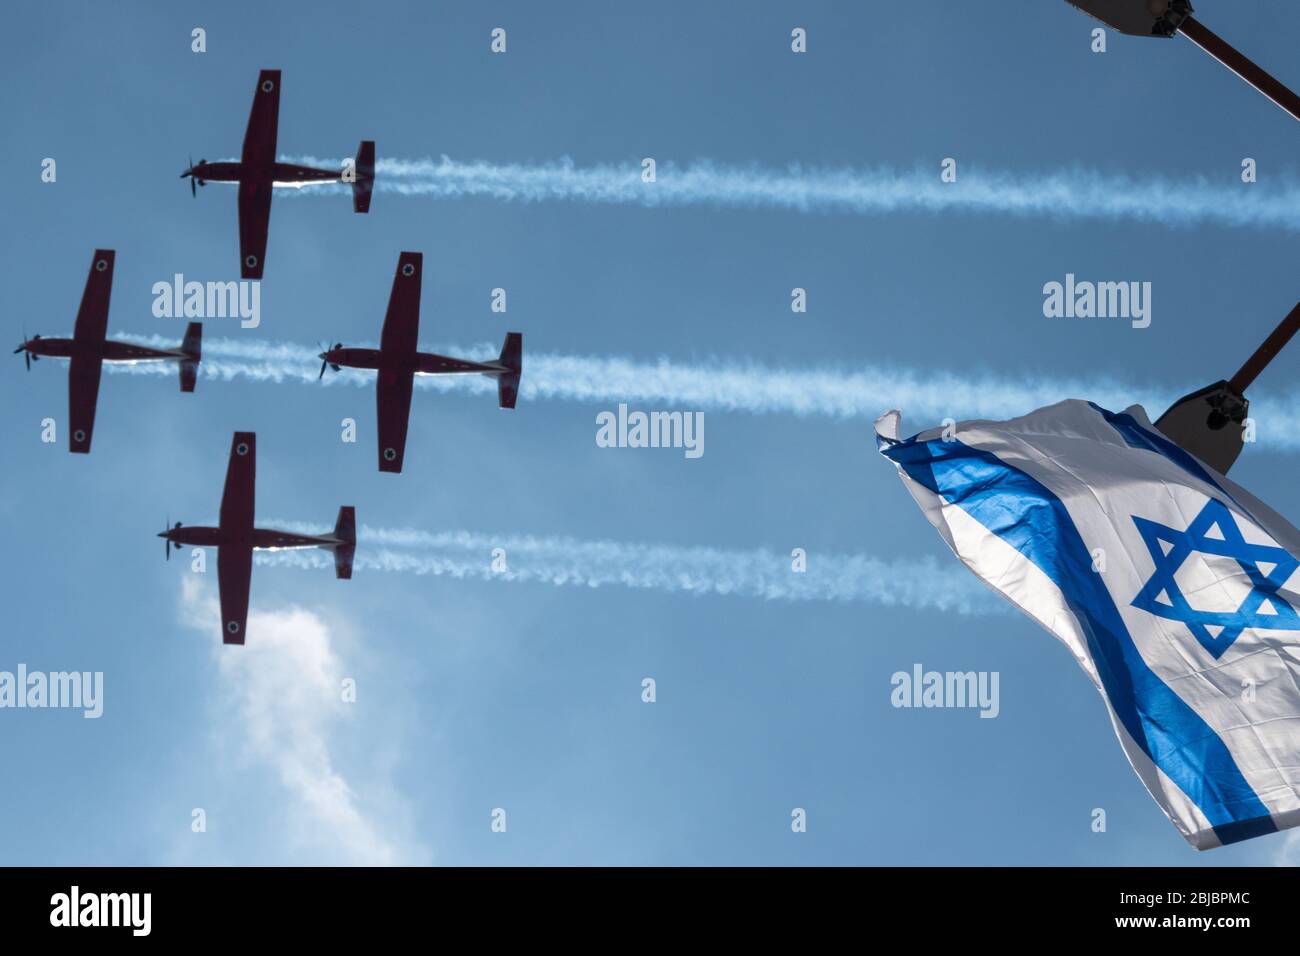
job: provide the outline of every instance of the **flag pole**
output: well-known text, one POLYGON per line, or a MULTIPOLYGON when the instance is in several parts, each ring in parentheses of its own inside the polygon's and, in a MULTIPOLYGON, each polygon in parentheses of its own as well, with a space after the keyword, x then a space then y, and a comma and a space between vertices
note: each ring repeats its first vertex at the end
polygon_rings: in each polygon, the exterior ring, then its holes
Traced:
POLYGON ((1300 97, 1189 14, 1178 25, 1177 30, 1203 50, 1255 88, 1296 119, 1300 121, 1300 97))
POLYGON ((1300 303, 1297 304, 1237 372, 1228 383, 1228 388, 1238 396, 1242 396, 1245 390, 1300 329, 1300 303))

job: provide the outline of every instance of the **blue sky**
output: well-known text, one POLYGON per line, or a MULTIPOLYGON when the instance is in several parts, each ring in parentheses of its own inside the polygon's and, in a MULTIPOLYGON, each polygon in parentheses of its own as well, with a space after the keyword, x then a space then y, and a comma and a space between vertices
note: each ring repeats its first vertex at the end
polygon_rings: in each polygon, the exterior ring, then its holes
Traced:
MULTIPOLYGON (((898 564, 913 590, 952 588, 954 563, 871 441, 871 417, 706 410, 707 453, 597 448, 595 416, 618 402, 535 399, 503 413, 486 393, 416 391, 404 475, 375 470, 373 389, 201 378, 195 395, 180 395, 172 377, 104 375, 92 455, 40 443, 40 419, 66 417, 66 369, 13 357, 0 383, 9 448, 0 483, 9 620, 0 667, 105 672, 105 716, 92 722, 71 711, 0 711, 0 754, 10 771, 0 862, 38 864, 444 863, 449 864, 1249 864, 1285 859, 1285 835, 1196 855, 1163 817, 1125 761, 1099 697, 1063 648, 1027 619, 867 601, 801 601, 364 570, 342 583, 324 569, 256 568, 247 648, 218 646, 214 578, 159 559, 163 519, 202 523, 215 517, 232 430, 259 434, 258 517, 329 524, 340 504, 355 504, 363 526, 789 553, 869 556, 898 564), (918 662, 931 669, 999 671, 1001 715, 892 709, 889 676, 918 662), (341 418, 360 423, 356 444, 339 441, 341 418), (357 680, 356 704, 337 700, 342 678, 357 680), (790 832, 793 807, 808 810, 808 833, 790 832), (1107 810, 1107 833, 1090 831, 1094 807, 1107 810), (657 703, 640 701, 645 676, 657 680, 657 703), (507 833, 489 830, 496 807, 508 813, 507 833), (192 809, 205 809, 207 832, 191 832, 192 809)), ((283 69, 279 146, 284 155, 348 156, 368 137, 384 157, 587 166, 711 162, 730 169, 937 170, 944 157, 1015 180, 1078 170, 1240 190, 1295 189, 1295 123, 1186 42, 1111 38, 1107 54, 1089 52, 1091 22, 1062 2, 991 4, 720 3, 705 5, 460 3, 297 5, 49 3, 15 10, 0 42, 7 137, 4 313, 11 336, 69 333, 93 248, 118 250, 109 332, 181 338, 183 321, 153 317, 151 286, 179 272, 200 281, 237 278, 236 197, 215 183, 190 200, 185 160, 237 156, 258 69, 283 69), (1239 184, 1242 157, 1258 161, 1260 183, 1239 184), (807 28, 809 53, 790 53, 790 29, 807 28), (492 28, 507 29, 508 53, 489 53, 492 28), (58 182, 40 182, 42 158, 57 159, 58 182), (208 53, 189 51, 193 27, 206 29, 208 53)), ((341 195, 276 197, 258 330, 209 319, 205 340, 375 343, 399 251, 425 253, 421 342, 468 346, 522 331, 526 355, 557 354, 694 364, 753 361, 775 370, 883 368, 920 376, 983 374, 1001 382, 1108 379, 1140 395, 1178 395, 1229 374, 1296 300, 1294 228, 912 209, 882 213, 409 196, 380 191, 363 217, 341 195), (1044 319, 1041 286, 1065 276, 1153 283, 1153 324, 1044 319), (791 288, 808 289, 808 313, 790 312, 791 288), (508 314, 489 311, 494 287, 508 289, 508 314)), ((1203 3, 1203 21, 1288 81, 1300 20, 1259 2, 1203 3)), ((1232 476, 1294 521, 1296 451, 1261 445, 1245 452, 1232 476)), ((1259 386, 1292 399, 1296 354, 1284 355, 1259 386)), ((902 410, 908 432, 936 424, 902 410)), ((876 412, 900 403, 884 388, 876 412)))

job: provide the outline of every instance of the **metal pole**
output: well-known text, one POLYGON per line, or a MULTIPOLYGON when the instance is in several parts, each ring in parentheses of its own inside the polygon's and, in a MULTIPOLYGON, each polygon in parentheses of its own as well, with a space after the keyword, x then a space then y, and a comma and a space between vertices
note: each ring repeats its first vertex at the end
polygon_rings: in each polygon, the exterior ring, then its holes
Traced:
POLYGON ((1245 390, 1300 329, 1300 303, 1298 303, 1233 377, 1228 384, 1229 389, 1239 396, 1243 395, 1245 390))
POLYGON ((1178 27, 1178 31, 1186 36, 1199 47, 1258 90, 1296 119, 1300 121, 1300 97, 1191 16, 1186 16, 1178 27))

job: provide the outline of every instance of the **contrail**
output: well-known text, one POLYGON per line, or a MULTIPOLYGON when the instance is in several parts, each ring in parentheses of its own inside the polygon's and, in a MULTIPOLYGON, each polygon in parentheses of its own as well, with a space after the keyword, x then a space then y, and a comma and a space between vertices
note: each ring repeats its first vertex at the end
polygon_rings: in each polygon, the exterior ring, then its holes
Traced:
MULTIPOLYGON (((972 614, 999 613, 1003 608, 995 595, 963 569, 929 559, 889 562, 863 555, 811 552, 804 572, 793 571, 793 557, 766 549, 738 550, 512 535, 495 536, 465 531, 431 533, 410 529, 385 529, 360 527, 354 569, 592 588, 620 585, 631 588, 703 595, 723 595, 781 601, 859 602, 972 614), (494 549, 505 561, 505 570, 493 570, 494 549)), ((257 551, 260 563, 292 567, 333 568, 332 556, 320 550, 257 551)), ((266 519, 265 525, 311 535, 329 532, 324 525, 266 519)))
MULTIPOLYGON (((652 403, 661 408, 817 417, 843 421, 869 421, 891 408, 901 408, 918 430, 945 419, 1010 418, 1068 397, 1085 398, 1117 411, 1138 402, 1154 417, 1181 394, 1177 389, 1143 387, 1139 390, 1128 389, 1114 379, 1051 378, 1026 375, 1013 378, 987 373, 881 367, 787 369, 735 358, 708 359, 693 363, 569 354, 525 352, 521 394, 524 402, 546 399, 601 405, 604 410, 621 403, 652 403)), ((204 343, 200 374, 208 379, 292 383, 320 387, 318 349, 304 345, 215 338, 204 343)), ((1251 412, 1258 425, 1260 448, 1300 451, 1300 391, 1252 396, 1251 412)), ((416 376, 416 386, 437 391, 495 395, 495 384, 482 375, 416 376)), ((108 363, 110 372, 176 376, 171 362, 108 363)), ((476 359, 495 358, 499 347, 491 342, 469 346, 437 345, 429 350, 476 359)), ((347 369, 326 375, 322 384, 373 387, 374 373, 347 369)), ((176 340, 158 336, 121 335, 124 340, 154 347, 174 347, 176 340)))
MULTIPOLYGON (((1173 176, 1130 177, 1076 167, 1048 173, 996 171, 960 166, 956 182, 942 182, 938 166, 902 170, 885 166, 850 168, 727 166, 705 161, 686 164, 658 163, 655 182, 643 182, 640 161, 579 167, 570 158, 535 164, 500 164, 483 161, 456 161, 444 155, 439 159, 380 159, 376 165, 376 190, 393 194, 447 199, 481 197, 524 203, 558 201, 662 207, 699 205, 736 208, 877 215, 910 211, 980 213, 1065 219, 1123 219, 1182 226, 1206 223, 1300 231, 1300 183, 1291 177, 1273 185, 1240 183, 1235 177, 1173 176)), ((347 192, 350 187, 337 184, 285 192, 304 195, 347 192)), ((283 161, 338 168, 341 160, 286 156, 283 161)))

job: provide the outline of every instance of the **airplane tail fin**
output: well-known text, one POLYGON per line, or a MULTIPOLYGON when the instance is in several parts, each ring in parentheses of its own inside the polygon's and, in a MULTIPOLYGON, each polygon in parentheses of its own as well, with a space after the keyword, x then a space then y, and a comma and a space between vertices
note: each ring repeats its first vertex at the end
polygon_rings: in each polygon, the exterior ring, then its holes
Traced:
POLYGON ((337 579, 350 579, 352 575, 352 567, 356 543, 355 508, 351 506, 344 506, 340 508, 333 535, 342 543, 333 546, 336 575, 337 579))
POLYGON ((193 392, 196 384, 198 366, 201 360, 201 342, 202 324, 198 322, 193 322, 188 324, 181 346, 181 350, 186 356, 180 363, 180 387, 182 392, 193 392))
POLYGON ((508 332, 498 362, 508 370, 497 375, 499 408, 515 409, 522 368, 522 337, 521 333, 508 332))
POLYGON ((358 150, 355 163, 356 178, 352 183, 353 204, 355 213, 368 213, 374 184, 375 166, 375 141, 362 141, 358 150))

